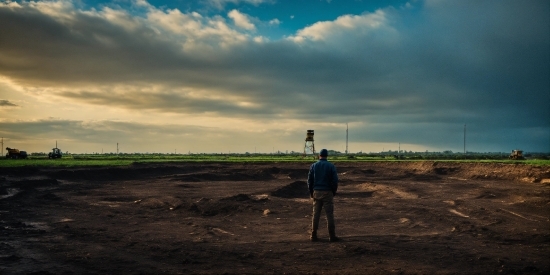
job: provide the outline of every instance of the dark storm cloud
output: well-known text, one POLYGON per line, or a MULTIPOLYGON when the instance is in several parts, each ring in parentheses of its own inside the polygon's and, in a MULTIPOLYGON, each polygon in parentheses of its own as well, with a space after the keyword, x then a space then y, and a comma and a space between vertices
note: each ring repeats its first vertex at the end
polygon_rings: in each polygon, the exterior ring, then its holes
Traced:
POLYGON ((122 27, 95 16, 79 13, 71 20, 61 22, 31 7, 10 9, 6 8, 0 8, 0 23, 5 27, 0 30, 0 49, 3 53, 0 65, 0 72, 16 79, 25 79, 33 84, 58 85, 59 81, 69 84, 92 83, 90 84, 131 81, 158 77, 163 72, 168 72, 174 69, 184 70, 181 63, 191 63, 179 57, 174 43, 167 43, 162 37, 158 37, 151 29, 140 27, 132 31, 127 31, 122 27), (163 70, 157 74, 158 69, 163 70))
POLYGON ((0 74, 31 86, 62 87, 56 95, 96 105, 181 113, 208 113, 230 117, 255 117, 259 119, 293 118, 314 122, 366 122, 374 128, 365 129, 361 139, 367 142, 399 141, 422 144, 445 144, 464 123, 476 126, 481 146, 490 146, 493 141, 507 146, 515 139, 508 133, 521 131, 527 138, 515 138, 542 150, 550 150, 550 52, 550 18, 550 2, 543 1, 424 1, 409 9, 386 9, 374 14, 343 17, 332 22, 310 26, 284 40, 259 43, 249 41, 220 46, 237 33, 218 34, 206 37, 193 35, 203 35, 200 29, 168 32, 169 27, 152 24, 154 18, 141 18, 123 14, 116 19, 96 13, 76 11, 66 18, 53 16, 30 6, 0 9, 0 74), (185 47, 198 41, 204 43, 190 49, 185 47), (101 92, 92 87, 108 87, 101 92), (129 88, 115 90, 116 85, 129 88), (194 91, 194 96, 185 91, 194 91))
POLYGON ((0 107, 12 107, 19 106, 13 103, 8 100, 0 100, 0 107))
POLYGON ((214 99, 196 98, 191 97, 184 94, 172 93, 153 94, 136 91, 131 93, 131 97, 125 96, 127 92, 122 95, 115 93, 106 93, 107 88, 101 93, 83 91, 79 92, 68 92, 58 93, 63 97, 80 100, 99 105, 120 105, 130 109, 141 110, 157 110, 162 112, 185 113, 212 113, 221 114, 228 113, 257 114, 264 114, 267 112, 261 109, 260 106, 241 107, 235 102, 221 98, 214 99))

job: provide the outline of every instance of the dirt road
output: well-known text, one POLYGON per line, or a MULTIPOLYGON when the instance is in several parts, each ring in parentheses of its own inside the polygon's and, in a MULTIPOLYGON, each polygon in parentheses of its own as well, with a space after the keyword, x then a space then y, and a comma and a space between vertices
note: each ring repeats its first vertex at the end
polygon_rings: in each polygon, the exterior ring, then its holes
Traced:
POLYGON ((188 163, 134 166, 122 168, 0 168, 0 274, 265 274, 543 274, 550 274, 550 184, 550 167, 515 164, 490 164, 435 162, 367 162, 363 163, 336 163, 340 179, 340 190, 334 201, 337 233, 344 241, 330 244, 325 227, 319 231, 320 242, 311 243, 308 238, 311 216, 311 204, 305 183, 309 164, 287 163, 252 164, 188 163))

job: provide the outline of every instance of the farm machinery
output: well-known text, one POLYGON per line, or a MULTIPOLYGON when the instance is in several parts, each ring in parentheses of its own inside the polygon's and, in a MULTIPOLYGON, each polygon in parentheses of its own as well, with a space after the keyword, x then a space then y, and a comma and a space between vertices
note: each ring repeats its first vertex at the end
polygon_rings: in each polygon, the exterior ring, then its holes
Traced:
POLYGON ((6 147, 6 149, 8 152, 6 155, 7 158, 18 159, 20 158, 23 159, 27 158, 27 152, 25 151, 21 151, 17 149, 6 147))
POLYGON ((51 150, 53 151, 48 154, 48 158, 51 159, 62 158, 62 154, 61 149, 57 148, 57 140, 56 143, 56 147, 51 150))
POLYGON ((511 155, 510 153, 509 159, 518 160, 523 160, 526 158, 524 157, 523 156, 523 151, 521 150, 512 150, 511 155))
POLYGON ((54 148, 53 147, 52 152, 48 153, 48 158, 51 159, 62 158, 62 153, 60 149, 58 148, 54 148))

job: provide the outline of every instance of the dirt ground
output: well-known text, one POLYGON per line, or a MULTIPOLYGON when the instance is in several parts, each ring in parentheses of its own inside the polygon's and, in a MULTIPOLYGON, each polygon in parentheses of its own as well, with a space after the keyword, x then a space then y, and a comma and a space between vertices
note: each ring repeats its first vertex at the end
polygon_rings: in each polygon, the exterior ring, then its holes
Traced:
POLYGON ((339 192, 335 198, 335 215, 340 242, 329 242, 324 217, 321 221, 320 242, 308 241, 312 208, 306 185, 308 163, 258 163, 254 164, 192 163, 135 165, 123 168, 0 168, 0 274, 302 274, 550 274, 550 167, 515 164, 493 164, 438 162, 365 162, 361 163, 336 163, 340 179, 339 192))

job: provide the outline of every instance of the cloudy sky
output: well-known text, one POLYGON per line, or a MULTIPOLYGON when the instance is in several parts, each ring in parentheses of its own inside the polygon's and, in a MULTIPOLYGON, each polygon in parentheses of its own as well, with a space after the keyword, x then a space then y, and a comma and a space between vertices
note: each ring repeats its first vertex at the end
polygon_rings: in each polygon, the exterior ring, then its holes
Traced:
POLYGON ((349 126, 349 152, 378 152, 384 150, 443 151, 463 152, 465 123, 467 150, 479 152, 508 152, 513 149, 550 153, 550 2, 546 0, 454 0, 379 0, 213 0, 9 1, 0 1, 0 134, 4 139, 4 145, 32 152, 47 152, 58 143, 61 150, 75 153, 116 152, 117 142, 121 152, 159 152, 166 153, 303 151, 306 130, 314 128, 316 147, 345 151, 346 122, 349 126))

